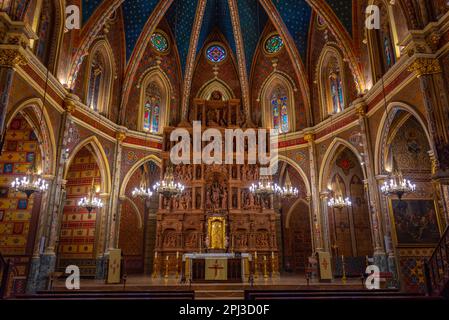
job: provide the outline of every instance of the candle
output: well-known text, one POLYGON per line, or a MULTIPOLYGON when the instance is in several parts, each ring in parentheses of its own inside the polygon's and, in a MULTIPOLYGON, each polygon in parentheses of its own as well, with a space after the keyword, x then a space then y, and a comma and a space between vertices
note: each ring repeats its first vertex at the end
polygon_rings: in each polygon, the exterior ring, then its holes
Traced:
POLYGON ((273 260, 275 256, 274 254, 274 251, 272 251, 272 256, 271 254, 272 258, 273 260))
POLYGON ((179 257, 179 252, 177 250, 176 255, 177 260, 179 257))
POLYGON ((157 258, 158 257, 158 253, 159 252, 155 251, 155 256, 153 257, 157 258))
POLYGON ((257 252, 256 250, 254 255, 255 259, 257 259, 257 252))
POLYGON ((264 254, 263 259, 265 262, 267 259, 267 258, 264 254))
POLYGON ((167 254, 166 259, 167 262, 169 260, 169 256, 167 254))

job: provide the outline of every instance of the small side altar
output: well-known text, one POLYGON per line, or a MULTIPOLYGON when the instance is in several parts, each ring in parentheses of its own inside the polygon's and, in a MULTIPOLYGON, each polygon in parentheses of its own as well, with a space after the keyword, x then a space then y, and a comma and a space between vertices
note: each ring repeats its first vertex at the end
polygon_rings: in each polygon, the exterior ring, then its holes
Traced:
POLYGON ((185 276, 186 280, 190 280, 193 282, 244 282, 248 279, 250 271, 250 262, 252 259, 251 254, 245 253, 189 253, 183 255, 183 273, 185 276))

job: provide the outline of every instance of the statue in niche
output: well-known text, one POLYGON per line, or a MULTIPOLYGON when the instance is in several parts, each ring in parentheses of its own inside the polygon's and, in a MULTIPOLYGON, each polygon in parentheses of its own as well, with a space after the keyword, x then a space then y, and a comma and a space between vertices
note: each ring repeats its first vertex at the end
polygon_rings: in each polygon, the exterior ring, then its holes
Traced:
POLYGON ((198 240, 197 235, 195 232, 191 232, 186 235, 185 246, 188 247, 196 247, 197 245, 198 240))
POLYGON ((242 248, 247 246, 247 238, 245 234, 244 233, 240 233, 236 235, 236 237, 237 247, 242 248))
POLYGON ((223 186, 216 180, 211 185, 207 187, 206 198, 206 208, 215 210, 218 209, 227 209, 228 207, 227 203, 228 199, 227 188, 223 186))
POLYGON ((167 233, 167 234, 164 241, 164 246, 169 248, 173 248, 176 247, 176 235, 174 233, 170 232, 171 233, 167 233))
POLYGON ((256 235, 256 246, 260 248, 265 248, 269 246, 269 242, 268 235, 266 232, 261 232, 256 235))

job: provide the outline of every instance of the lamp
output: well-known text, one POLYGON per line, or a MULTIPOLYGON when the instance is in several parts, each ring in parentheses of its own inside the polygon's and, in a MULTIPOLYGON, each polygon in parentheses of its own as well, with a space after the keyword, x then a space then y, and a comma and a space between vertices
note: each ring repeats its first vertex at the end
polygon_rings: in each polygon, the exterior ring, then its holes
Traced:
POLYGON ((78 203, 78 206, 83 208, 87 210, 89 213, 91 216, 91 212, 96 209, 101 208, 104 206, 102 200, 96 197, 95 196, 96 192, 94 184, 94 179, 92 179, 92 183, 88 193, 87 197, 83 197, 78 203))
POLYGON ((171 198, 182 194, 185 188, 185 186, 180 183, 175 183, 174 178, 173 171, 173 167, 171 163, 170 164, 167 168, 162 181, 158 182, 153 186, 153 190, 167 198, 171 198))

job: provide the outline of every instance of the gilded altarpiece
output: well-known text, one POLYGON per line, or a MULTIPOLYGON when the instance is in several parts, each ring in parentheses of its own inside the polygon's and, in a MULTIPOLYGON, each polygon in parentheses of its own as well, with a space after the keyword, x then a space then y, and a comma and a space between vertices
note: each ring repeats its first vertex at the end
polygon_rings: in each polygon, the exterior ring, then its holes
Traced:
MULTIPOLYGON (((245 142, 245 164, 224 164, 224 154, 222 164, 182 164, 173 166, 175 181, 183 183, 186 188, 181 196, 171 199, 160 197, 160 204, 157 216, 157 229, 155 253, 156 261, 154 267, 155 275, 177 274, 181 269, 181 256, 186 253, 249 253, 270 258, 269 269, 278 272, 278 248, 276 240, 276 214, 273 207, 273 199, 259 199, 249 191, 250 185, 259 179, 259 164, 247 164, 248 146, 245 142)), ((189 115, 190 124, 194 121, 202 121, 202 133, 209 128, 215 128, 223 134, 226 129, 248 128, 239 100, 219 101, 208 101, 196 99, 189 115)), ((170 151, 176 143, 170 141, 170 135, 174 128, 165 128, 162 155, 163 161, 161 179, 170 163, 170 151)), ((193 129, 191 125, 186 125, 186 129, 193 135, 193 129)), ((202 142, 203 148, 210 142, 202 142)), ((225 147, 223 138, 223 151, 225 147)))

